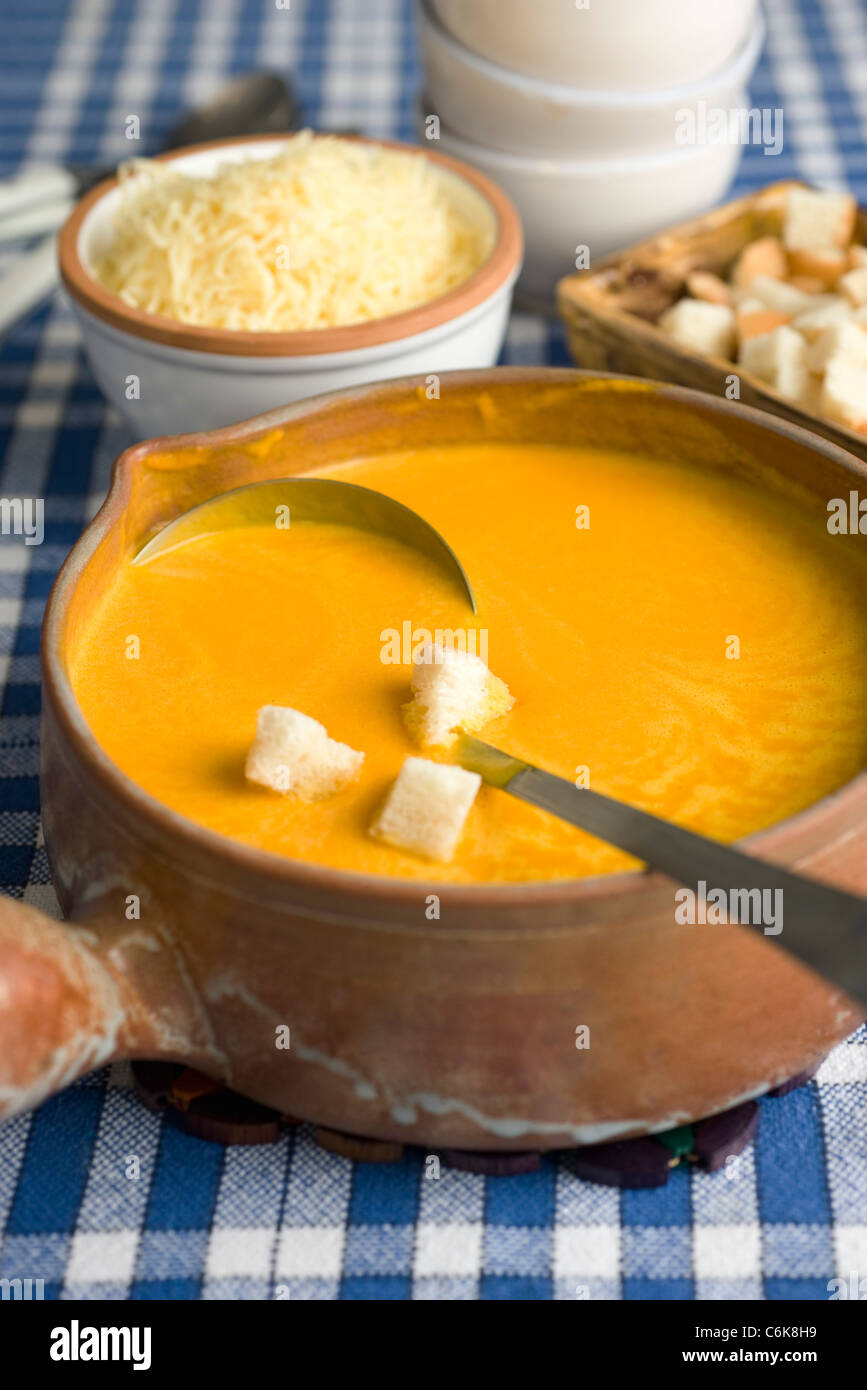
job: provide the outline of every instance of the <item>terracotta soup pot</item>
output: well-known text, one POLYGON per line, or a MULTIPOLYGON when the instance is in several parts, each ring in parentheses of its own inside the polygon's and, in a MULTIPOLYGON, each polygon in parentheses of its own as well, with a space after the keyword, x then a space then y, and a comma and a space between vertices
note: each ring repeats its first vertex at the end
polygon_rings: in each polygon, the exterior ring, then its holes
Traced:
MULTIPOLYGON (((867 484, 867 468, 843 451, 781 420, 706 395, 635 380, 568 371, 517 368, 445 374, 435 408, 427 401, 423 379, 409 379, 313 399, 214 433, 145 442, 119 458, 107 502, 69 556, 49 601, 43 635, 42 803, 47 850, 66 925, 7 898, 0 908, 0 1114, 35 1105, 89 1070, 117 1058, 166 1059, 191 1065, 282 1111, 364 1136, 473 1149, 551 1149, 657 1131, 728 1108, 805 1069, 858 1024, 853 1003, 788 956, 773 940, 734 925, 721 932, 684 927, 673 920, 671 881, 641 872, 565 882, 461 886, 368 877, 283 858, 223 838, 164 807, 129 780, 98 746, 76 703, 67 670, 85 620, 125 556, 180 512, 220 492, 260 478, 414 446, 497 440, 610 447, 653 458, 687 458, 759 481, 781 471, 824 505, 867 484), (441 896, 440 920, 425 920, 425 892, 441 896), (247 452, 239 446, 269 432, 278 444, 247 452), (591 1048, 575 1048, 580 1025, 590 1027, 591 1048), (140 899, 140 919, 127 920, 128 896, 140 899), (289 1048, 275 1045, 280 1027, 289 1028, 289 1048)), ((867 775, 796 816, 750 838, 749 850, 851 890, 867 892, 867 775)))

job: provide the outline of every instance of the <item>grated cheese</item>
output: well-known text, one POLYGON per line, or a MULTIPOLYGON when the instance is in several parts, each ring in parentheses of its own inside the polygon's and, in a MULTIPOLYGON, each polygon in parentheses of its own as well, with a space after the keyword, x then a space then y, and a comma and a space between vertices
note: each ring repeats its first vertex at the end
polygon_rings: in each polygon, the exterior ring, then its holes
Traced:
POLYGON ((316 137, 307 131, 289 139, 275 156, 221 163, 212 176, 186 174, 164 161, 132 160, 120 168, 121 194, 110 247, 91 268, 98 281, 135 308, 191 324, 247 331, 293 331, 359 323, 398 313, 438 297, 467 278, 488 257, 494 241, 491 219, 474 218, 460 202, 456 185, 423 157, 334 137, 316 137))

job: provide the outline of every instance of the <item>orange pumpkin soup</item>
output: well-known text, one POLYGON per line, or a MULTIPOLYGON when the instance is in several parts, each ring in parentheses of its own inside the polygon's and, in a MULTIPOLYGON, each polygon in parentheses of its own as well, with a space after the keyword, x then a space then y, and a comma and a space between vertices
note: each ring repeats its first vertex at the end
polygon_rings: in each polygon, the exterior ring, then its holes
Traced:
POLYGON ((473 628, 487 643, 486 660, 515 696, 514 709, 488 726, 483 736, 521 757, 727 842, 795 813, 851 779, 867 762, 867 565, 859 547, 828 533, 821 505, 717 473, 608 453, 549 447, 482 445, 392 454, 322 471, 387 492, 425 516, 452 543, 474 584, 479 610, 474 619, 438 568, 398 543, 337 526, 248 527, 191 542, 143 567, 124 566, 92 617, 75 656, 72 679, 82 710, 100 744, 129 777, 166 805, 225 836, 278 854, 369 874, 466 883, 570 878, 612 872, 634 864, 624 854, 497 791, 482 787, 453 861, 434 865, 370 837, 369 825, 406 755, 415 752, 399 713, 409 695, 411 635, 473 628), (244 781, 244 763, 264 704, 290 705, 322 722, 332 737, 366 753, 361 779, 331 799, 308 805, 244 781))

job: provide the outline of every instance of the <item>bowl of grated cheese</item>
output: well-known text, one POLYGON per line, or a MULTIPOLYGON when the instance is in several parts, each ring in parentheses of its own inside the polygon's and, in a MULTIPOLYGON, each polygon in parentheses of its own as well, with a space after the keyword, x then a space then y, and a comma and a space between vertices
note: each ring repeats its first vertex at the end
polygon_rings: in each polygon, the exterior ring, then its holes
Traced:
POLYGON ((495 364, 502 344, 523 249, 520 219, 508 197, 492 180, 452 158, 426 148, 303 132, 290 137, 247 137, 188 148, 154 159, 131 161, 79 202, 59 235, 60 268, 97 382, 139 438, 210 429, 302 398, 373 380, 495 364))

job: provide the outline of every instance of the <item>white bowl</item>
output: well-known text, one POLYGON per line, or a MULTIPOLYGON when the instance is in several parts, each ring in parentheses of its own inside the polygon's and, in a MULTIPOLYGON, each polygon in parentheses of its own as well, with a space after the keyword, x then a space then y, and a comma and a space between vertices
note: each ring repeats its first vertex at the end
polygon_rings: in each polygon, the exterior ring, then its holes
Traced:
MULTIPOLYGON (((659 91, 597 91, 555 85, 499 67, 456 41, 436 18, 430 0, 421 0, 418 10, 420 46, 430 114, 438 115, 453 132, 477 144, 511 153, 571 159, 639 156, 681 148, 677 133, 686 129, 686 122, 709 110, 732 110, 758 62, 765 30, 760 18, 731 60, 700 81, 659 91)), ((580 22, 590 13, 572 10, 580 22)), ((548 14, 543 4, 533 14, 548 14)))
MULTIPOLYGON (((703 145, 660 157, 627 160, 563 161, 511 155, 472 144, 441 125, 439 148, 486 173, 506 190, 521 214, 525 238, 524 268, 517 284, 524 294, 553 307, 556 281, 575 269, 577 247, 588 246, 591 265, 610 253, 711 207, 724 197, 736 170, 741 149, 735 145, 703 145)), ((423 96, 418 119, 422 130, 427 102, 423 96)))
MULTIPOLYGON (((496 362, 505 336, 513 288, 521 264, 522 242, 519 216, 508 198, 485 177, 435 150, 373 141, 435 161, 443 177, 452 180, 464 211, 495 228, 494 249, 475 274, 443 296, 405 312, 366 323, 301 332, 259 333, 200 327, 134 309, 95 280, 89 268, 111 241, 113 214, 120 196, 116 179, 105 182, 80 202, 60 233, 59 248, 61 276, 70 296, 94 375, 110 403, 118 409, 138 438, 210 430, 309 396, 371 381, 413 374, 434 374, 451 368, 492 366, 496 362)), ((268 156, 286 137, 216 142, 165 156, 189 172, 209 174, 219 162, 268 156)))
POLYGON ((441 22, 463 45, 491 61, 543 81, 596 89, 656 90, 700 80, 727 64, 744 42, 758 12, 758 0, 593 0, 583 9, 573 0, 432 0, 441 22))

